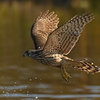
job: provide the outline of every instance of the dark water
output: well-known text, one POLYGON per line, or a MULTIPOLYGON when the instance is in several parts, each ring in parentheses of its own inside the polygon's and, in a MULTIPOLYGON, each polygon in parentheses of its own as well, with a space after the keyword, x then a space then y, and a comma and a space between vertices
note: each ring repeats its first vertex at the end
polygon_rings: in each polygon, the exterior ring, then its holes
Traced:
MULTIPOLYGON (((69 82, 67 82, 62 78, 61 73, 59 69, 48 66, 43 65, 29 58, 23 58, 22 56, 25 51, 25 50, 33 48, 33 44, 29 34, 29 31, 31 26, 34 21, 35 17, 37 16, 40 11, 44 11, 47 9, 51 9, 55 10, 60 18, 61 22, 60 24, 61 24, 65 22, 71 18, 75 14, 71 10, 66 11, 66 10, 56 8, 48 7, 44 8, 37 5, 35 5, 30 2, 21 3, 21 4, 17 2, 13 2, 10 6, 8 3, 0 3, 0 56, 0 100, 100 100, 100 74, 90 75, 73 68, 68 68, 68 73, 69 71, 72 76, 72 77, 69 82)), ((100 27, 99 20, 100 16, 99 12, 97 13, 93 12, 96 18, 96 19, 86 26, 83 31, 80 39, 75 47, 72 51, 68 56, 75 59, 79 59, 88 58, 88 60, 93 62, 97 64, 99 67, 100 63, 100 55, 99 57, 100 51, 100 34, 99 25, 100 27)))

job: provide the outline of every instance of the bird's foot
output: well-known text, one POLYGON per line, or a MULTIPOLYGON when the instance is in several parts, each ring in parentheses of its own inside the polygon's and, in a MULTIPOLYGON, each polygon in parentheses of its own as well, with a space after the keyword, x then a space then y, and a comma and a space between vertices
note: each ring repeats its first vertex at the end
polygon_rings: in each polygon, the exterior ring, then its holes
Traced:
POLYGON ((61 69, 62 77, 68 82, 71 77, 71 76, 66 70, 64 66, 62 66, 61 69))

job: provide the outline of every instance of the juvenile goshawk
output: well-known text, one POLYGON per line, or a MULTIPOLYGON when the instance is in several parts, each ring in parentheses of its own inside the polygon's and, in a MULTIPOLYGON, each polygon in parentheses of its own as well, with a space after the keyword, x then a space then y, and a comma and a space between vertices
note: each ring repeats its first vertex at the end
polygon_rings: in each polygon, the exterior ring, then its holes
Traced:
POLYGON ((46 65, 48 65, 60 68, 61 70, 62 75, 65 80, 68 81, 71 76, 70 75, 66 70, 65 67, 71 67, 79 69, 88 73, 96 73, 100 72, 100 68, 96 66, 92 63, 87 61, 88 60, 83 60, 77 61, 67 57, 66 55, 68 55, 78 40, 82 31, 82 30, 87 23, 91 22, 94 18, 93 14, 91 14, 85 13, 80 16, 75 16, 70 20, 63 25, 59 27, 57 26, 59 22, 59 19, 56 14, 53 13, 55 12, 49 12, 49 10, 48 10, 44 13, 41 12, 39 16, 36 18, 35 22, 32 26, 31 31, 31 35, 35 45, 35 50, 29 50, 25 52, 23 56, 27 56, 40 62, 46 65))

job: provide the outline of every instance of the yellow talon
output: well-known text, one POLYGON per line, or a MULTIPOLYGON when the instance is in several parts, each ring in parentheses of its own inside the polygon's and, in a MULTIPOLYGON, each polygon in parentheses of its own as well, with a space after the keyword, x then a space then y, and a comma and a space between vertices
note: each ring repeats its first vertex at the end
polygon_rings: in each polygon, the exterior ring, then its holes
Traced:
POLYGON ((64 79, 68 82, 71 77, 71 76, 66 70, 64 66, 61 67, 61 72, 64 79))

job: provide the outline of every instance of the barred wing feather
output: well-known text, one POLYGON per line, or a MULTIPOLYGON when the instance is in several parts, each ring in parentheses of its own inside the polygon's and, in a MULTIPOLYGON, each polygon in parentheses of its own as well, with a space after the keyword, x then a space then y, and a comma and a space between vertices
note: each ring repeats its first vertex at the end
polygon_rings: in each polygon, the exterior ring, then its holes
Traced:
POLYGON ((85 14, 80 15, 82 16, 76 16, 74 17, 62 26, 58 28, 54 31, 48 36, 48 39, 43 49, 43 52, 45 55, 50 54, 54 54, 54 53, 66 55, 69 54, 72 49, 78 40, 81 32, 82 32, 82 30, 87 23, 91 22, 94 18, 93 14, 89 14, 85 13, 85 14))
POLYGON ((31 30, 31 35, 35 45, 35 49, 42 49, 44 46, 47 40, 48 35, 57 28, 58 22, 59 24, 59 19, 55 13, 54 12, 50 12, 50 14, 48 9, 46 12, 42 14, 42 11, 40 14, 36 19, 34 24, 32 25, 31 30))

